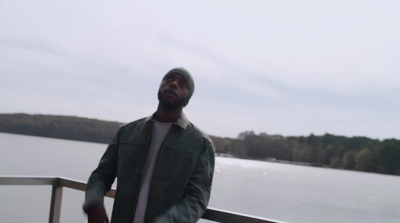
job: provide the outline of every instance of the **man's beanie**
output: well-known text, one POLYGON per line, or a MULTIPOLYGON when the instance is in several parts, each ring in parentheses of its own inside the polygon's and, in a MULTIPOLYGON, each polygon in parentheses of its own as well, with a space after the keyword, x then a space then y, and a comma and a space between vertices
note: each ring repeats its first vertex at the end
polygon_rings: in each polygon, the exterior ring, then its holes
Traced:
POLYGON ((179 74, 186 78, 187 81, 189 85, 189 94, 188 101, 191 98, 194 92, 195 86, 194 81, 189 71, 182 67, 178 67, 170 70, 164 77, 168 75, 173 73, 175 74, 179 74))

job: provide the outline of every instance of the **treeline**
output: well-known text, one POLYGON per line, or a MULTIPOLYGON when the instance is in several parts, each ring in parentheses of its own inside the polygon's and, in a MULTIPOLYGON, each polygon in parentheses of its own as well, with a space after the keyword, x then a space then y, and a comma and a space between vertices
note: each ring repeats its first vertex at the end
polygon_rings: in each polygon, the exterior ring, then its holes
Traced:
POLYGON ((327 134, 320 136, 313 135, 296 137, 284 137, 280 135, 269 135, 265 133, 256 134, 252 131, 248 131, 239 134, 238 139, 212 137, 215 145, 217 153, 229 154, 236 157, 251 159, 266 160, 274 160, 318 166, 380 173, 400 175, 400 140, 392 139, 380 140, 372 139, 365 137, 349 137, 327 134))
MULTIPOLYGON (((215 145, 217 153, 240 158, 262 160, 268 160, 334 168, 400 175, 400 140, 392 139, 380 140, 363 137, 349 137, 327 134, 320 136, 313 135, 296 137, 286 137, 279 135, 269 135, 265 133, 256 134, 252 131, 241 132, 237 138, 223 138, 215 136, 211 136, 215 145)), ((16 114, 0 114, 0 132, 20 134, 67 139, 103 143, 109 143, 115 133, 122 123, 70 116, 42 115, 16 114)))
POLYGON ((102 120, 85 118, 70 116, 42 115, 16 114, 0 114, 0 132, 39 136, 74 140, 103 143, 109 143, 117 130, 122 124, 117 122, 103 121, 102 120))

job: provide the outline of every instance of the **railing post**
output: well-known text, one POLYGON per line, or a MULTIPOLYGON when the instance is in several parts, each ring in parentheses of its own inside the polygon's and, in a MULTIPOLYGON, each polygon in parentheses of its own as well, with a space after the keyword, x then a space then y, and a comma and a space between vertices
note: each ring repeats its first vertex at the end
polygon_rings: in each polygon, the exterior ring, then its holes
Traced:
POLYGON ((59 223, 60 221, 61 206, 62 196, 63 187, 58 185, 53 185, 52 188, 52 192, 50 208, 49 223, 59 223))

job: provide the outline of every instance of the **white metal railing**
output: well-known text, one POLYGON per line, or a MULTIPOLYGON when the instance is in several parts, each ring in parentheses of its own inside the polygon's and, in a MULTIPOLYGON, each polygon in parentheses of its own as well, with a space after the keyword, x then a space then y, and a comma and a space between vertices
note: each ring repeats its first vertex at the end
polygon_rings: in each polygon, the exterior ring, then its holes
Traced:
MULTIPOLYGON (((49 223, 60 223, 61 206, 62 196, 63 187, 65 187, 82 191, 86 191, 86 183, 81 181, 57 177, 38 177, 16 176, 0 176, 0 185, 52 185, 52 190, 50 210, 49 217, 49 223)), ((262 218, 221 210, 210 208, 208 208, 202 217, 204 219, 224 223, 283 223, 285 222, 262 218)), ((106 197, 115 198, 115 189, 111 189, 110 191, 106 193, 106 197)))

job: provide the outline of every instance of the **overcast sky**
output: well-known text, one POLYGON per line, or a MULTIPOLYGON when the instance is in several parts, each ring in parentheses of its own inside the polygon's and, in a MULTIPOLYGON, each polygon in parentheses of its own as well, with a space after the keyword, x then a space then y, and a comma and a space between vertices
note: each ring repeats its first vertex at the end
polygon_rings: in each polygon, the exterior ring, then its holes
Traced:
POLYGON ((157 91, 162 77, 170 69, 177 66, 183 66, 191 72, 195 80, 196 88, 190 103, 184 110, 188 118, 207 133, 223 137, 235 137, 241 132, 251 130, 287 136, 321 135, 327 133, 349 136, 365 136, 373 138, 400 138, 400 1, 367 0, 323 1, 268 1, 264 0, 236 1, 229 0, 181 1, 102 1, 76 0, 60 1, 0 0, 0 113, 16 113, 70 115, 124 122, 128 122, 153 114, 157 105, 157 91))

